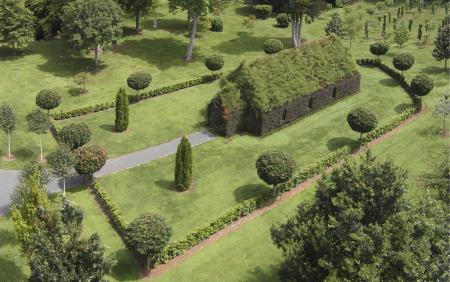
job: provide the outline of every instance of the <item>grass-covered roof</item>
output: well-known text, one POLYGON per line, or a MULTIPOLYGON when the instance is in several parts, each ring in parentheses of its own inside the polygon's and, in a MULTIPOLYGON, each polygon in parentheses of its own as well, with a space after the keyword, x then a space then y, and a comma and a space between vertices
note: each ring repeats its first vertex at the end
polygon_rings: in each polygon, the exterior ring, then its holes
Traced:
POLYGON ((353 74, 357 71, 356 65, 351 58, 347 49, 336 36, 332 35, 323 39, 316 41, 301 48, 285 50, 273 55, 265 55, 255 60, 248 62, 244 62, 224 79, 221 89, 218 94, 224 108, 233 110, 243 108, 249 104, 253 109, 265 112, 282 105, 302 95, 308 95, 353 74))

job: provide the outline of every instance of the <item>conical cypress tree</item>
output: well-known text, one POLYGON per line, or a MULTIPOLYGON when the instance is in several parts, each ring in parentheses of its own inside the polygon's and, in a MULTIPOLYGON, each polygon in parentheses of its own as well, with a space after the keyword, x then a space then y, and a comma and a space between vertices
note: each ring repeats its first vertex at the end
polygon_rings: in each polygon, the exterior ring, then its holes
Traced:
POLYGON ((191 185, 192 179, 192 152, 191 145, 189 141, 186 137, 183 137, 177 149, 175 168, 175 183, 176 189, 180 191, 184 191, 188 189, 191 185))
POLYGON ((118 93, 116 97, 116 116, 115 123, 116 131, 121 132, 125 131, 128 127, 129 123, 129 103, 127 95, 125 91, 125 89, 121 88, 118 93))

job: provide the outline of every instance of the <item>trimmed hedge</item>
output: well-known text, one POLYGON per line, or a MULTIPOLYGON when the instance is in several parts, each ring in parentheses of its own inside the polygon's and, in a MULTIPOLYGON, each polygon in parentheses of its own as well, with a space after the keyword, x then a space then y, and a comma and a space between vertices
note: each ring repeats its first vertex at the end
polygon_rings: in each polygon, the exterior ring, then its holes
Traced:
POLYGON ((113 201, 109 195, 103 188, 100 184, 94 181, 91 186, 91 190, 95 195, 97 199, 104 209, 107 215, 115 228, 121 236, 123 236, 128 225, 125 217, 122 212, 118 207, 113 201))
MULTIPOLYGON (((171 85, 151 90, 147 92, 141 93, 138 95, 129 95, 129 103, 136 103, 142 100, 148 99, 150 98, 167 94, 187 88, 210 82, 214 81, 220 78, 221 73, 216 73, 214 74, 210 74, 186 81, 171 85)), ((54 120, 61 120, 68 119, 106 110, 111 109, 115 107, 115 101, 110 102, 106 102, 80 108, 65 112, 61 111, 60 113, 52 113, 51 116, 54 120)))

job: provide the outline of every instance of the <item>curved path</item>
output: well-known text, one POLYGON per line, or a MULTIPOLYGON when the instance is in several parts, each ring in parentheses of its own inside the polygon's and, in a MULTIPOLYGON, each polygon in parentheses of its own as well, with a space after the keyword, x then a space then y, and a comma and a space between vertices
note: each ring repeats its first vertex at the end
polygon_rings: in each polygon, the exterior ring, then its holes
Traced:
MULTIPOLYGON (((109 159, 101 170, 94 174, 94 177, 102 177, 117 172, 135 167, 176 153, 177 147, 181 139, 180 137, 171 141, 113 159, 109 159)), ((0 216, 4 216, 8 213, 10 204, 10 194, 16 187, 18 183, 19 170, 0 170, 0 216)), ((216 137, 208 131, 198 131, 187 136, 192 146, 196 146, 213 140, 216 137)), ((66 181, 66 188, 71 188, 81 186, 84 182, 83 177, 79 176, 75 176, 66 181)), ((58 180, 53 180, 48 186, 48 190, 50 193, 62 191, 62 183, 58 180)))

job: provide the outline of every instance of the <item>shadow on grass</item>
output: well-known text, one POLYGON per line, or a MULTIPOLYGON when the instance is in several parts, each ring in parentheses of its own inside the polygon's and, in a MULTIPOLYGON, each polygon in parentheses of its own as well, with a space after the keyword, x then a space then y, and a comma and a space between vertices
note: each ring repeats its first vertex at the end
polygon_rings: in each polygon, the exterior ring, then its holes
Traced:
POLYGON ((82 92, 82 88, 76 87, 70 87, 67 91, 67 92, 70 96, 75 97, 80 96, 82 92))
POLYGON ((383 78, 385 79, 380 79, 379 82, 381 85, 388 87, 395 87, 399 86, 398 82, 391 78, 383 78))
POLYGON ((112 254, 113 258, 118 262, 113 268, 110 275, 113 278, 119 281, 134 281, 140 279, 138 267, 131 253, 126 249, 120 249, 112 254))
POLYGON ((172 191, 174 191, 174 181, 164 180, 159 180, 154 182, 156 186, 158 186, 160 188, 172 191))
POLYGON ((22 160, 29 160, 38 156, 38 153, 34 151, 27 148, 19 148, 21 149, 14 150, 12 153, 15 155, 17 159, 22 160))
POLYGON ((394 109, 397 113, 401 113, 405 111, 407 109, 413 106, 411 103, 401 103, 403 104, 398 104, 394 109))
MULTIPOLYGON (((139 40, 126 40, 114 50, 114 52, 142 60, 157 67, 161 70, 165 70, 172 67, 185 65, 184 58, 187 46, 187 43, 173 38, 161 38, 151 39, 146 38, 139 40)), ((194 51, 194 56, 197 60, 202 58, 194 51)))
POLYGON ((106 131, 115 133, 116 132, 115 127, 115 125, 111 124, 102 124, 104 125, 100 125, 99 127, 104 130, 106 131))
POLYGON ((278 268, 271 266, 267 269, 257 266, 249 271, 248 272, 244 279, 240 280, 243 282, 268 282, 279 281, 277 274, 278 272, 278 268))
POLYGON ((273 189, 266 185, 260 184, 247 184, 249 185, 244 185, 237 188, 233 193, 236 200, 238 202, 244 201, 259 195, 266 194, 271 195, 273 189))
POLYGON ((429 67, 422 68, 421 71, 429 75, 436 75, 443 74, 447 75, 449 71, 444 69, 443 65, 442 67, 431 66, 427 66, 429 67))
POLYGON ((336 137, 329 140, 328 139, 327 145, 328 149, 332 151, 339 149, 345 146, 353 146, 357 144, 359 142, 355 139, 354 139, 347 137, 336 137))
MULTIPOLYGON (((23 269, 14 262, 10 260, 6 257, 0 257, 0 273, 2 273, 1 281, 27 281, 25 273, 23 273, 23 269)), ((16 244, 16 239, 14 231, 10 230, 0 229, 0 247, 10 245, 12 246, 16 244)), ((18 247, 16 252, 20 252, 18 247)))
POLYGON ((228 41, 222 42, 212 48, 215 50, 227 54, 231 54, 235 55, 237 54, 241 54, 245 52, 255 52, 260 51, 263 55, 263 45, 266 40, 271 39, 277 39, 281 40, 284 44, 287 49, 291 44, 290 38, 265 37, 256 37, 245 32, 238 32, 237 34, 238 36, 228 41))
MULTIPOLYGON (((157 29, 166 31, 177 35, 190 33, 187 29, 187 20, 185 20, 174 18, 163 18, 157 20, 157 29)), ((153 25, 153 20, 147 20, 143 22, 144 29, 145 28, 154 30, 153 25)))
POLYGON ((254 10, 253 6, 249 5, 245 5, 245 6, 236 7, 235 9, 235 13, 238 15, 243 16, 247 16, 251 15, 255 13, 254 10))

